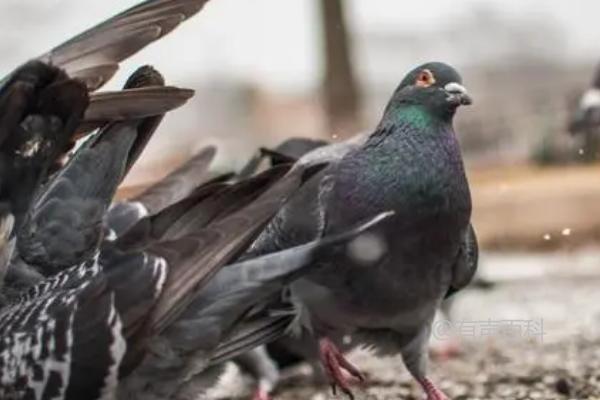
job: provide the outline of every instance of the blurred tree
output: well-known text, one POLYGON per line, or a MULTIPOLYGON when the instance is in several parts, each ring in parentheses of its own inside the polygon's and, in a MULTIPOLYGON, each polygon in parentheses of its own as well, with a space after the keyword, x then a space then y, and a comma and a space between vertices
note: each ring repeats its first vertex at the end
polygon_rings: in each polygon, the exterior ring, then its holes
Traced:
POLYGON ((326 110, 328 129, 331 134, 348 135, 354 134, 360 128, 361 118, 361 102, 360 95, 353 69, 351 50, 351 41, 344 12, 345 0, 318 0, 320 4, 321 16, 321 22, 323 29, 323 46, 325 65, 325 70, 323 86, 323 97, 326 110))

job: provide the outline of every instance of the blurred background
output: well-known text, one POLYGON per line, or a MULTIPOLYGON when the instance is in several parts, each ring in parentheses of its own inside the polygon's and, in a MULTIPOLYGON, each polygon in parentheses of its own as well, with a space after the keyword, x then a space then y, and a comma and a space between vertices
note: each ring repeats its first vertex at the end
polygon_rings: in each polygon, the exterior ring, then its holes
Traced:
MULTIPOLYGON (((219 168, 241 167, 259 146, 274 146, 291 135, 341 140, 375 126, 389 97, 406 72, 421 62, 437 60, 452 64, 459 69, 476 104, 459 112, 457 126, 473 189, 475 222, 483 248, 502 251, 572 249, 596 243, 600 236, 600 166, 595 165, 600 142, 593 133, 571 136, 566 130, 569 114, 583 91, 590 85, 595 67, 600 61, 599 25, 600 3, 584 0, 493 0, 430 0, 425 3, 382 0, 211 0, 200 15, 128 61, 107 88, 117 88, 140 64, 152 64, 165 74, 169 83, 196 89, 196 97, 184 107, 169 115, 126 183, 126 189, 139 187, 157 178, 206 144, 216 144, 220 147, 219 168)), ((138 0, 105 0, 101 2, 82 2, 74 0, 4 0, 0 5, 0 23, 4 30, 0 42, 0 70, 6 73, 16 65, 51 48, 72 35, 132 5, 138 0)))
MULTIPOLYGON (((566 134, 567 114, 591 80, 593 68, 600 59, 597 18, 600 4, 584 0, 566 2, 559 0, 520 1, 432 0, 425 2, 400 2, 385 0, 211 0, 198 17, 126 62, 111 87, 116 88, 135 67, 148 62, 163 72, 170 83, 196 89, 194 101, 169 116, 126 184, 133 187, 157 178, 181 159, 210 142, 221 146, 219 165, 240 167, 259 145, 274 145, 289 136, 321 137, 336 141, 374 127, 390 94, 407 71, 419 63, 438 59, 458 67, 476 101, 474 107, 460 111, 458 126, 476 201, 475 219, 485 248, 556 248, 572 242, 583 244, 600 236, 600 168, 575 166, 596 159, 596 141, 584 135, 575 138, 566 134)), ((134 4, 137 0, 106 0, 101 2, 6 0, 0 5, 0 23, 2 27, 0 69, 8 73, 15 65, 54 46, 71 35, 134 4)))
MULTIPOLYGON (((548 336, 555 341, 590 327, 600 339, 600 250, 600 165, 597 161, 600 141, 597 131, 574 136, 566 132, 569 117, 583 91, 590 86, 594 71, 600 60, 600 2, 587 0, 437 0, 420 1, 368 0, 211 0, 198 16, 126 62, 108 88, 117 88, 139 64, 151 64, 164 73, 170 84, 196 89, 196 97, 184 107, 170 114, 125 183, 124 196, 163 175, 206 144, 218 144, 220 151, 217 169, 240 168, 259 146, 273 146, 293 135, 337 141, 374 128, 391 93, 407 71, 425 61, 444 61, 457 67, 476 103, 459 111, 457 125, 474 197, 474 222, 483 252, 481 267, 485 276, 495 282, 504 282, 501 290, 462 307, 461 315, 470 318, 543 318, 548 336)), ((73 0, 3 0, 0 4, 0 23, 4 30, 0 40, 0 72, 7 73, 18 64, 53 47, 74 34, 138 2, 134 0, 77 1, 73 0)), ((557 368, 565 368, 567 356, 551 349, 557 368)), ((467 382, 478 371, 465 370, 467 382)), ((514 358, 522 360, 522 348, 514 358)))

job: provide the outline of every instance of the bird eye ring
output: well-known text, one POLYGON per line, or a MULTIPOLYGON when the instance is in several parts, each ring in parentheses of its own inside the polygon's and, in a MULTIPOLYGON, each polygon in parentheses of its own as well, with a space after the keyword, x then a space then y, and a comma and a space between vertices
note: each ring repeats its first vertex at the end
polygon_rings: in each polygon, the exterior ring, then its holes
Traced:
POLYGON ((429 87, 433 85, 436 81, 434 76, 432 72, 428 69, 423 69, 425 70, 420 71, 416 79, 415 84, 416 86, 423 87, 429 87))

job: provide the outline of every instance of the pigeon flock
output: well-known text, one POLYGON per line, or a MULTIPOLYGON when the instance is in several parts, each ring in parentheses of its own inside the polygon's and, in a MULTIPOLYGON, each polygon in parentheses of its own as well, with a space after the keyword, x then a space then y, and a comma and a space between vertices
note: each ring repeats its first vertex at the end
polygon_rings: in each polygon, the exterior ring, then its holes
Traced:
MULTIPOLYGON (((471 221, 471 196, 453 120, 460 107, 473 103, 459 73, 446 63, 432 62, 417 66, 399 83, 374 130, 337 143, 293 137, 274 149, 263 149, 238 173, 216 175, 210 168, 217 149, 208 147, 133 198, 116 201, 115 193, 166 115, 194 96, 192 90, 168 85, 160 72, 149 66, 139 67, 119 91, 97 91, 116 73, 120 62, 157 40, 199 12, 209 0, 146 0, 14 69, 0 85, 0 400, 195 399, 217 382, 227 361, 233 361, 256 378, 255 400, 269 400, 279 381, 280 369, 303 361, 315 366, 334 391, 353 399, 353 384, 367 380, 360 367, 349 362, 344 353, 357 346, 370 348, 380 355, 398 354, 428 400, 449 399, 428 375, 428 352, 433 320, 441 305, 474 280, 478 263, 478 243, 471 221)), ((584 94, 570 126, 573 132, 600 124, 600 70, 593 87, 584 94)))

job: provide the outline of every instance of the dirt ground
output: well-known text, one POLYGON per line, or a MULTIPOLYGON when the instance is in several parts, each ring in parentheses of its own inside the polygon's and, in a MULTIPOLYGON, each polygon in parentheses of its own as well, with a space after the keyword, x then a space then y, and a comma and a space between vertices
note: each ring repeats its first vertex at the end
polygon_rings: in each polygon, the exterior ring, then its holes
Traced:
MULTIPOLYGON (((462 344, 462 354, 450 360, 433 360, 430 365, 431 376, 452 399, 468 400, 502 399, 600 399, 600 252, 596 250, 582 250, 575 253, 540 254, 484 255, 482 262, 483 274, 497 283, 493 289, 485 291, 473 290, 465 293, 455 300, 450 323, 443 319, 434 324, 434 345, 439 343, 439 339, 448 337, 447 331, 451 331, 462 344)), ((423 399, 422 392, 408 375, 399 357, 377 358, 365 352, 357 351, 351 355, 352 360, 368 375, 368 385, 356 390, 356 400, 423 399)), ((327 387, 315 386, 305 367, 301 368, 285 378, 275 398, 280 400, 307 399, 321 400, 341 398, 332 396, 327 387)), ((248 380, 239 376, 234 370, 222 379, 220 386, 212 391, 212 398, 249 398, 248 380)))

